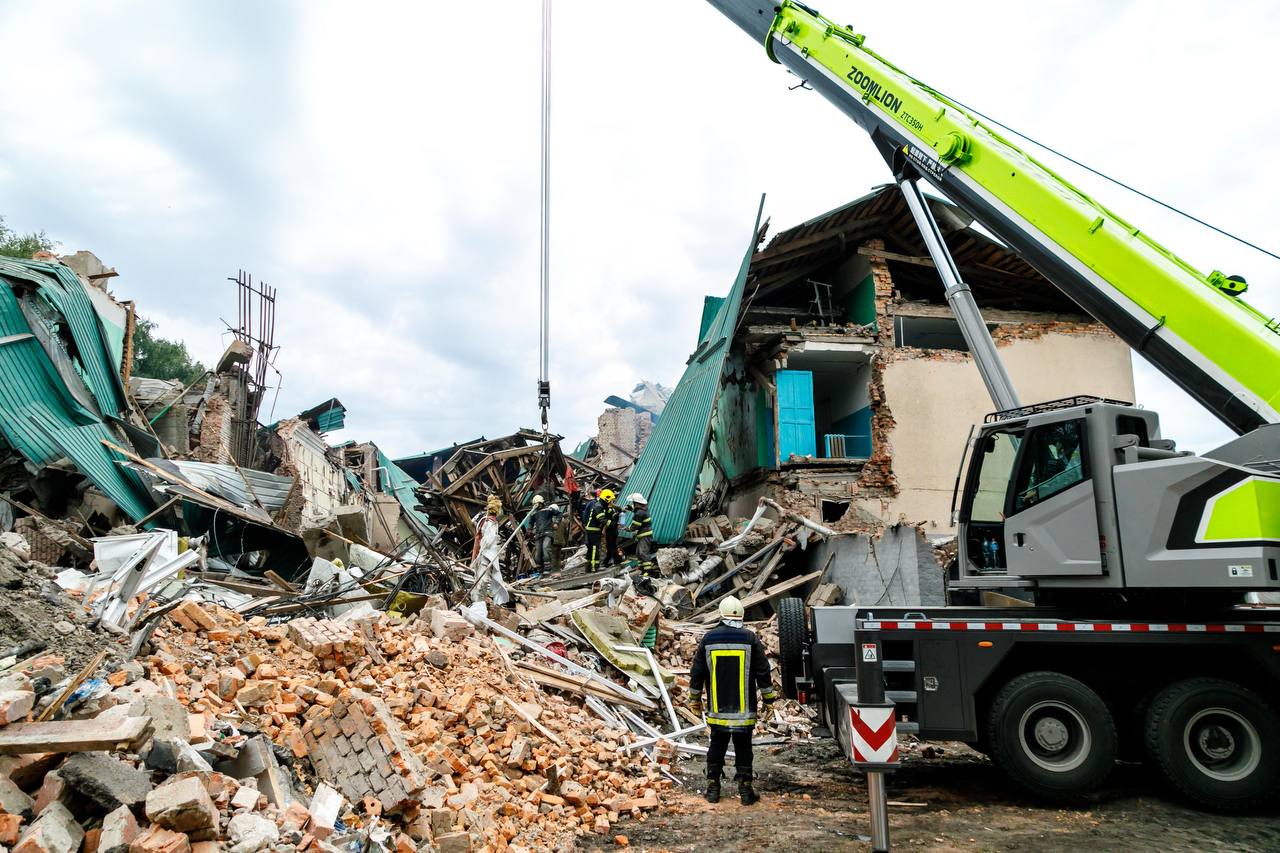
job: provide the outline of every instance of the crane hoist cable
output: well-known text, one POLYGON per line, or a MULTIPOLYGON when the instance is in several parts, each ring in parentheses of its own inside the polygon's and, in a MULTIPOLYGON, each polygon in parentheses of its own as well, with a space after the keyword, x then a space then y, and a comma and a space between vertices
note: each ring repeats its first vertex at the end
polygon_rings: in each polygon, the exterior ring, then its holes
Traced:
POLYGON ((542 0, 541 60, 541 150, 540 213, 540 305, 538 402, 544 434, 548 429, 550 398, 549 366, 550 236, 550 114, 551 10, 552 0, 542 0))
POLYGON ((1080 161, 1012 127, 997 120, 921 81, 916 80, 920 84, 942 98, 953 103, 962 109, 1092 174, 1118 186, 1174 213, 1254 250, 1280 261, 1279 254, 1212 224, 1080 161))

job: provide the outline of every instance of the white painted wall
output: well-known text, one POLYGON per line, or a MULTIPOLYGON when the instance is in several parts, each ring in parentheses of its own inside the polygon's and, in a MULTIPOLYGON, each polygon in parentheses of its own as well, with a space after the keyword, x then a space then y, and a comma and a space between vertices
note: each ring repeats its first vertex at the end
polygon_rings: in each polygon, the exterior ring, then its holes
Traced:
MULTIPOLYGON (((885 397, 896 423, 890 438, 894 472, 900 485, 900 495, 886 504, 878 500, 861 502, 864 509, 888 522, 924 522, 924 533, 935 537, 951 533, 950 506, 955 477, 969 429, 994 408, 970 356, 949 351, 937 358, 914 356, 906 351, 896 351, 897 358, 887 366, 884 377, 885 397)), ((998 348, 1022 401, 1030 403, 1087 393, 1131 402, 1135 397, 1130 348, 1111 335, 1076 334, 1048 334, 1033 340, 1016 340, 998 348)))

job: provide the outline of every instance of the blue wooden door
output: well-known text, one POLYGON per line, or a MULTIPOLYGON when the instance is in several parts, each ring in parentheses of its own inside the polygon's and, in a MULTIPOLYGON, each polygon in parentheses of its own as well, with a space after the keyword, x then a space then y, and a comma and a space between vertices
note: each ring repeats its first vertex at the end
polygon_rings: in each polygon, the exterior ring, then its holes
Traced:
POLYGON ((776 380, 778 399, 778 443, 779 461, 784 462, 791 456, 816 456, 816 427, 814 409, 813 376, 811 371, 784 370, 776 372, 776 380))

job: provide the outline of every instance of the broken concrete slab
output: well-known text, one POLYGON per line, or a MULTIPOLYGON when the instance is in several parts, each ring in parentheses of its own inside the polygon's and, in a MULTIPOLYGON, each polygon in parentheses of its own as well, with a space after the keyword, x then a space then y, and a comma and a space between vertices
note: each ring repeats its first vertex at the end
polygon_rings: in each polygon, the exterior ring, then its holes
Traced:
POLYGON ((15 755, 30 753, 57 753, 86 752, 110 749, 135 747, 150 734, 150 718, 145 716, 114 719, 105 722, 96 719, 13 724, 0 730, 0 754, 15 755))
POLYGON ((144 801, 151 790, 150 774, 134 767, 104 752, 90 752, 72 755, 59 771, 68 786, 106 811, 110 811, 122 806, 132 807, 144 801))

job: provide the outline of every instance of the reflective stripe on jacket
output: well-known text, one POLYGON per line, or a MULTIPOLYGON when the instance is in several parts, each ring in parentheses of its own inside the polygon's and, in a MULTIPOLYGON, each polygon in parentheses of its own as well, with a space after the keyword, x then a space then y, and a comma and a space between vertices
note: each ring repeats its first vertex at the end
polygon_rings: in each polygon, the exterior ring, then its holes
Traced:
POLYGON ((766 703, 777 698, 772 688, 769 663, 764 648, 751 630, 722 623, 703 637, 691 666, 689 693, 699 699, 704 690, 707 694, 705 705, 707 724, 731 727, 752 727, 756 721, 757 687, 766 703))
POLYGON ((595 506, 591 508, 585 528, 589 532, 598 532, 616 526, 618 510, 612 504, 601 501, 595 506))
POLYGON ((636 507, 633 511, 632 518, 628 529, 633 532, 636 539, 646 538, 652 536, 652 519, 647 507, 636 507))

